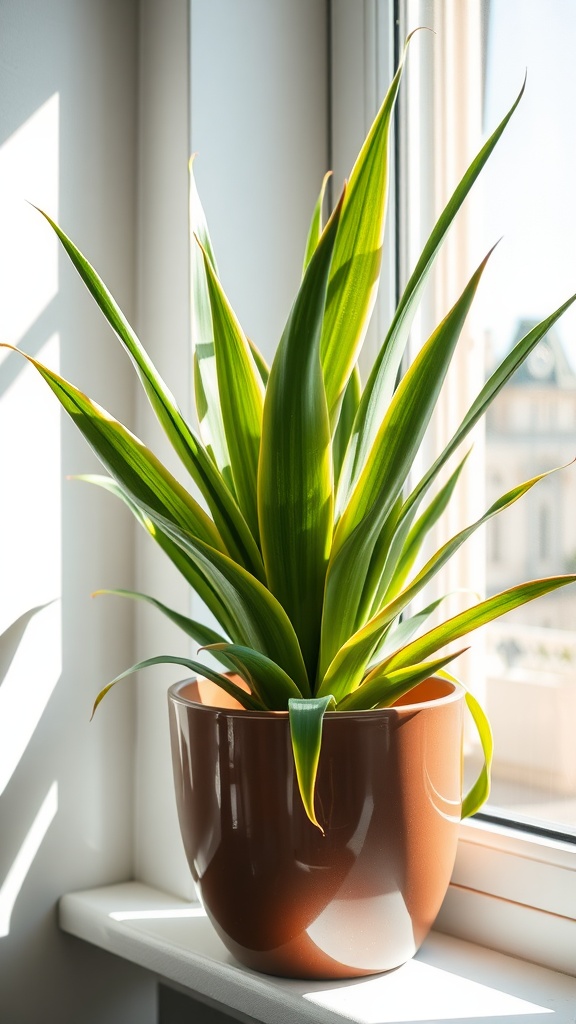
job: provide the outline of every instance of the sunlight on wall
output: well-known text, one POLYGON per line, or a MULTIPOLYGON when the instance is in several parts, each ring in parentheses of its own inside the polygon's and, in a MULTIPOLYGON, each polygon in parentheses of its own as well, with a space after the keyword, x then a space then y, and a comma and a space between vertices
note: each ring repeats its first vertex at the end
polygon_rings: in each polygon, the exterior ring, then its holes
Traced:
MULTIPOLYGON (((0 479, 3 485, 0 506, 0 633, 22 613, 61 595, 61 495, 60 416, 57 404, 33 367, 17 354, 0 349, 0 479)), ((59 96, 54 94, 0 146, 0 279, 2 283, 2 309, 0 341, 18 345, 58 369, 60 344, 54 321, 58 287, 58 249, 56 239, 41 216, 28 203, 43 207, 53 216, 58 216, 59 142, 59 96)), ((0 685, 0 794, 7 785, 26 748, 61 673, 61 614, 59 601, 34 617, 0 685)))
POLYGON ((59 95, 55 94, 0 146, 0 213, 2 228, 0 243, 0 279, 2 283, 2 341, 18 344, 58 291, 58 275, 57 242, 36 210, 27 204, 34 203, 54 217, 58 216, 59 134, 59 95))
POLYGON ((58 790, 57 783, 53 782, 36 816, 0 889, 0 938, 9 935, 11 916, 16 900, 40 846, 57 812, 58 806, 58 790))

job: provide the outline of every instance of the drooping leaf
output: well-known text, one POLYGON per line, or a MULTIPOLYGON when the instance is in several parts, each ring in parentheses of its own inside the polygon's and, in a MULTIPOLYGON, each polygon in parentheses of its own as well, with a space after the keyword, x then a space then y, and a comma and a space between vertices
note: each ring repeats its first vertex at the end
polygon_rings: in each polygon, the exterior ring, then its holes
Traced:
POLYGON ((330 694, 322 698, 302 699, 289 699, 289 713, 290 729, 293 753, 299 789, 304 808, 310 821, 323 832, 322 827, 317 819, 314 804, 315 786, 321 747, 323 720, 325 712, 334 707, 334 699, 330 694))
POLYGON ((261 543, 268 585, 288 613, 299 640, 310 680, 315 678, 325 576, 331 542, 333 500, 331 434, 319 352, 328 276, 341 208, 341 203, 334 212, 308 266, 272 365, 265 399, 258 484, 258 499, 261 543))
POLYGON ((287 710, 289 698, 301 698, 305 696, 282 668, 269 658, 257 651, 243 646, 225 643, 211 643, 204 648, 217 656, 222 655, 232 662, 241 676, 249 685, 252 691, 266 709, 273 711, 287 710))
MULTIPOLYGON (((484 760, 479 775, 467 795, 462 799, 461 818, 463 819, 476 813, 488 798, 490 792, 491 770, 493 755, 493 740, 491 727, 485 712, 478 701, 467 689, 465 695, 466 704, 475 724, 480 741, 484 760)), ((462 687, 462 683, 443 669, 436 672, 439 677, 462 687)))
POLYGON ((524 91, 525 82, 512 106, 470 165, 437 221, 406 286, 395 313, 387 335, 365 386, 352 436, 351 445, 343 469, 344 486, 348 489, 353 487, 371 450, 383 416, 396 386, 396 381, 415 313, 434 262, 455 217, 502 135, 519 103, 524 91))
POLYGON ((490 778, 493 753, 493 739, 490 723, 480 704, 468 690, 465 697, 466 703, 475 723, 480 740, 484 758, 484 762, 481 768, 479 776, 464 799, 462 805, 461 817, 463 819, 476 813, 482 806, 488 798, 490 793, 490 778))
POLYGON ((257 501, 257 478, 263 403, 263 385, 247 340, 218 280, 207 254, 203 253, 212 316, 213 336, 221 414, 235 490, 240 507, 255 539, 259 536, 257 501))
POLYGON ((165 384, 118 305, 94 269, 65 233, 47 214, 39 210, 57 235, 70 259, 134 364, 151 405, 170 442, 204 496, 216 525, 229 553, 262 579, 263 569, 260 554, 244 518, 216 466, 196 435, 183 416, 173 396, 165 384))
POLYGON ((253 696, 235 684, 226 676, 197 661, 177 656, 162 655, 146 659, 135 664, 117 676, 99 692, 93 705, 91 717, 93 716, 98 706, 113 686, 122 680, 135 673, 146 668, 164 664, 171 664, 183 666, 191 671, 212 681, 231 696, 235 698, 246 710, 263 710, 261 703, 253 696))
POLYGON ((214 653, 217 659, 223 663, 227 669, 231 668, 229 660, 219 656, 218 645, 226 645, 227 641, 219 634, 206 624, 190 618, 169 607, 152 597, 143 593, 119 588, 114 589, 100 589, 94 592, 92 596, 110 595, 123 597, 147 603, 156 608, 171 621, 203 648, 210 648, 214 653))

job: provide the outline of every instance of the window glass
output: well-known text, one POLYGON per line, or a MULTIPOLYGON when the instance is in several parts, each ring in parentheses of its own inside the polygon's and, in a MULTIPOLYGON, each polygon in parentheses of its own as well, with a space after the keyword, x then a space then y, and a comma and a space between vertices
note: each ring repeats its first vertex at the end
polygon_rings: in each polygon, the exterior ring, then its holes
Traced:
MULTIPOLYGON (((492 131, 519 90, 527 68, 526 92, 505 136, 487 166, 475 198, 474 241, 480 255, 503 235, 477 298, 477 324, 486 341, 486 375, 516 341, 576 291, 576 137, 573 114, 576 91, 576 5, 566 0, 491 0, 484 5, 486 27, 483 111, 485 132, 492 131)), ((494 782, 490 808, 500 808, 515 819, 547 824, 576 837, 576 588, 567 587, 515 611, 486 629, 486 673, 484 699, 495 733, 494 782)), ((498 396, 487 417, 485 443, 487 505, 510 487, 552 467, 570 463, 576 455, 576 312, 570 310, 548 333, 498 396)), ((571 467, 540 481, 527 496, 487 527, 486 580, 489 594, 524 580, 576 570, 576 469, 571 467)))

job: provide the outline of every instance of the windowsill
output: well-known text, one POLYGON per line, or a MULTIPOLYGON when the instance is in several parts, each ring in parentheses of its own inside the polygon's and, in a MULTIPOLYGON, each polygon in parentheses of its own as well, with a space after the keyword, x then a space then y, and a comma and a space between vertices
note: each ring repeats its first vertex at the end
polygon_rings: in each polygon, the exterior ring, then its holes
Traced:
POLYGON ((195 995, 220 1004, 225 1010, 272 1024, 291 1024, 295 1020, 320 1024, 354 1021, 360 1024, 443 1021, 477 1023, 482 1019, 501 1024, 513 1016, 515 1024, 536 1024, 536 1018, 545 1013, 550 1024, 575 1024, 576 979, 439 933, 432 933, 414 960, 388 974, 341 982, 288 980, 257 974, 236 963, 218 938, 201 908, 138 883, 133 882, 65 895, 60 902, 60 925, 65 931, 127 959, 189 989, 195 995))

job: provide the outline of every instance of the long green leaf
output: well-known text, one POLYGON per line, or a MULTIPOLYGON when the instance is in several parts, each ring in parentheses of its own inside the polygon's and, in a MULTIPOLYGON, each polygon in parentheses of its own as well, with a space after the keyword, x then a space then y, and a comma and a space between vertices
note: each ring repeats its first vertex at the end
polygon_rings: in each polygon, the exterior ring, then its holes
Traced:
POLYGON ((109 477, 95 474, 78 475, 72 478, 99 486, 121 500, 130 510, 138 522, 155 541, 168 557, 178 571, 203 601, 227 634, 233 639, 241 639, 235 633, 235 624, 220 595, 191 559, 174 540, 143 512, 116 481, 109 477))
POLYGON ((444 485, 438 492, 423 513, 410 529, 398 557, 390 558, 393 568, 390 579, 383 578, 384 587, 381 595, 377 593, 376 601, 380 602, 393 596, 398 593, 406 581, 418 557, 425 539, 433 528, 438 522, 448 506, 465 464, 470 454, 470 449, 458 464, 444 485))
POLYGON ((113 589, 100 589, 94 592, 92 596, 110 595, 122 597, 147 603, 156 608, 187 635, 203 648, 208 648, 215 653, 216 658, 221 661, 228 670, 230 666, 229 660, 218 656, 218 645, 226 645, 228 641, 206 624, 190 618, 167 606, 158 600, 144 593, 118 588, 113 589))
POLYGON ((332 174, 329 170, 324 176, 322 183, 320 192, 314 209, 307 239, 303 268, 303 274, 304 274, 321 237, 323 229, 322 212, 327 185, 332 174))
POLYGON ((253 341, 247 337, 247 341, 255 364, 261 379, 263 385, 266 387, 269 377, 269 366, 261 353, 253 341))
POLYGON ((420 501, 445 464, 483 415, 496 396, 538 343, 576 299, 575 293, 553 313, 538 324, 518 342, 489 378, 445 448, 408 497, 402 511, 402 517, 408 514, 420 501))
MULTIPOLYGON (((364 577, 362 589, 355 616, 354 631, 362 627, 381 606, 375 603, 379 589, 382 585, 383 571, 395 554, 395 549, 403 533, 402 525, 398 528, 398 518, 402 509, 403 497, 400 493, 386 518, 375 541, 364 577)), ((407 535, 411 522, 407 522, 405 528, 405 535, 407 535)))
POLYGON ((444 646, 507 613, 537 598, 576 581, 576 573, 530 581, 501 592, 469 608, 434 628, 408 645, 382 665, 390 670, 402 668, 428 657, 444 646))
POLYGON ((387 590, 396 573, 397 562, 406 539, 409 534, 412 521, 420 502, 446 463, 480 419, 498 393, 543 337, 576 299, 575 294, 549 317, 536 326, 516 344, 512 350, 494 372, 484 386, 448 444, 405 501, 397 520, 395 528, 397 532, 389 552, 388 561, 391 570, 382 576, 375 594, 371 611, 375 613, 382 605, 387 590))
POLYGON ((264 707, 272 711, 286 711, 290 698, 302 698, 303 694, 285 671, 273 661, 258 651, 239 645, 225 643, 207 644, 206 649, 217 656, 222 655, 232 662, 241 676, 249 685, 252 691, 264 707))
POLYGON ((154 511, 184 531, 192 533, 211 546, 222 550, 224 545, 213 522, 196 501, 168 471, 145 445, 113 417, 67 381, 27 354, 20 352, 40 373, 105 467, 140 507, 150 514, 154 511))
POLYGON ((251 533, 236 503, 212 459, 184 418, 173 396, 165 384, 118 305, 95 270, 59 226, 44 211, 39 210, 59 238, 72 263, 132 360, 152 407, 170 442, 203 494, 228 551, 252 572, 262 578, 263 568, 260 555, 251 533))
POLYGON ((165 664, 180 665, 214 682, 222 689, 237 700, 246 710, 263 710, 261 703, 254 697, 235 684, 226 676, 197 661, 182 657, 167 655, 160 655, 137 663, 117 676, 99 692, 93 705, 92 716, 103 699, 114 685, 131 675, 145 668, 165 664))
POLYGON ((397 71, 351 173, 335 248, 322 333, 321 350, 327 398, 332 424, 336 424, 342 395, 364 339, 371 312, 375 301, 381 262, 388 183, 388 152, 393 112, 402 76, 407 47, 411 37, 409 37, 397 71))
MULTIPOLYGON (((358 623, 358 611, 361 605, 370 608, 374 592, 367 593, 366 581, 371 579, 370 568, 372 556, 387 517, 399 497, 431 417, 465 320, 490 253, 479 266, 460 298, 420 351, 395 393, 377 436, 368 460, 336 528, 327 576, 321 639, 320 674, 324 675, 334 655, 353 632, 358 623)), ((377 584, 377 574, 371 582, 373 589, 377 584)))
POLYGON ((318 643, 326 569, 331 544, 333 503, 331 433, 320 359, 320 341, 328 278, 341 209, 339 204, 332 216, 309 264, 272 365, 265 399, 258 484, 258 501, 262 549, 268 585, 286 610, 298 636, 310 680, 314 681, 318 657, 318 643))
POLYGON ((372 657, 373 659, 368 666, 368 672, 386 658, 403 647, 419 633, 426 622, 444 601, 455 593, 454 591, 443 595, 412 615, 403 617, 397 623, 392 623, 385 633, 384 638, 379 644, 372 657))
POLYGON ((379 519, 383 520, 401 490, 430 421, 466 318, 488 260, 493 250, 489 251, 473 275, 461 296, 418 354, 396 390, 362 472, 339 522, 334 541, 334 554, 373 508, 378 508, 379 519))
POLYGON ((367 381, 360 405, 343 471, 343 481, 346 489, 351 488, 358 477, 373 445, 385 410, 392 396, 414 316, 437 254, 457 213, 490 156, 518 105, 524 91, 524 83, 517 98, 508 112, 472 162, 455 190, 435 225, 402 295, 385 340, 367 381))
POLYGON ((213 336, 212 314, 203 255, 196 242, 198 238, 217 275, 218 271, 204 212, 198 193, 193 172, 194 156, 189 162, 189 200, 191 324, 191 334, 193 353, 193 377, 195 400, 201 436, 207 449, 223 477, 231 493, 235 493, 220 404, 213 336))
POLYGON ((541 480, 558 471, 556 467, 516 486, 495 501, 479 519, 459 532, 434 553, 425 565, 405 589, 391 599, 342 645, 326 672, 318 691, 320 696, 328 692, 333 693, 339 702, 345 694, 344 685, 351 691, 359 684, 367 664, 393 621, 437 574, 456 552, 481 526, 513 504, 541 480))
POLYGON ((307 815, 312 824, 324 832, 316 816, 314 804, 315 785, 321 747, 323 719, 326 711, 334 705, 334 698, 330 695, 320 699, 316 698, 304 700, 300 699, 289 699, 289 716, 291 737, 294 760, 301 799, 307 815))
POLYGON ((257 501, 257 478, 264 391, 261 378, 251 353, 250 346, 217 278, 207 254, 203 251, 207 284, 212 312, 213 340, 222 419, 234 485, 240 507, 255 539, 259 536, 257 501))
POLYGON ((386 672, 377 667, 368 675, 362 684, 352 693, 346 696, 337 706, 337 711, 350 711, 369 710, 377 707, 382 708, 390 706, 420 683, 433 676, 443 667, 467 651, 467 647, 434 660, 413 665, 396 671, 386 672))
POLYGON ((187 533, 155 512, 150 512, 150 517, 181 546, 219 595, 228 612, 231 623, 229 634, 235 642, 261 652, 280 665, 294 681, 301 693, 310 694, 310 688, 302 654, 294 628, 282 606, 270 591, 254 577, 223 553, 187 533))
POLYGON ((332 445, 335 484, 337 484, 359 404, 362 391, 360 375, 357 365, 352 371, 344 392, 332 445))

